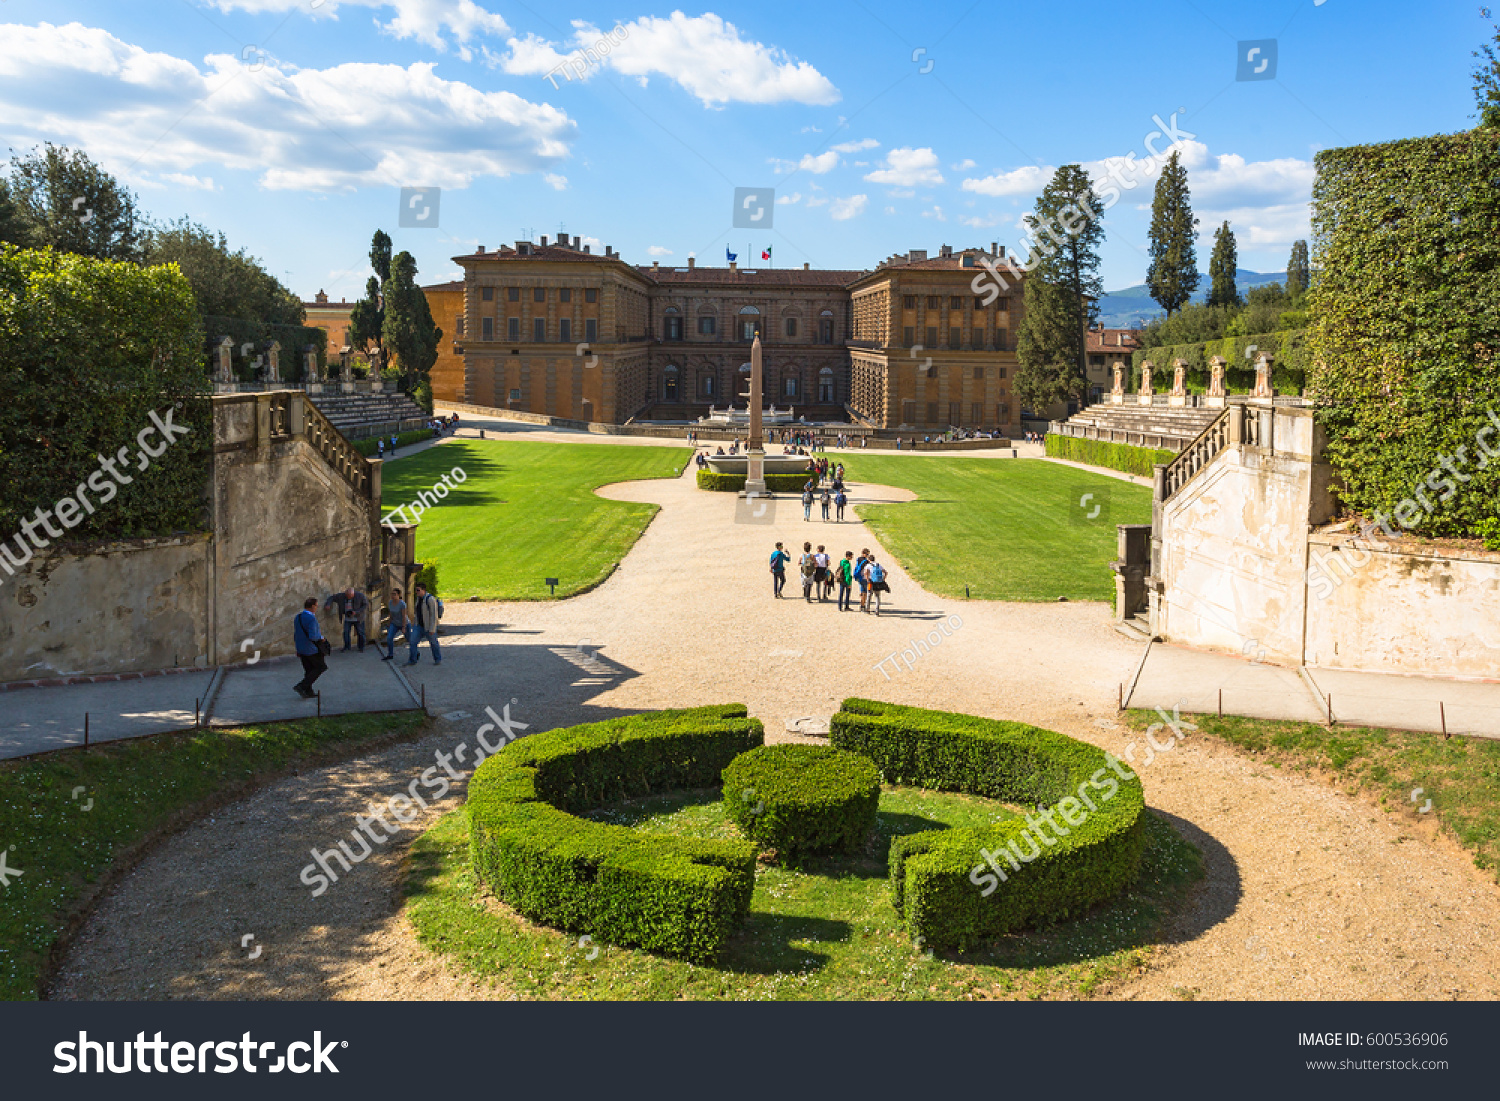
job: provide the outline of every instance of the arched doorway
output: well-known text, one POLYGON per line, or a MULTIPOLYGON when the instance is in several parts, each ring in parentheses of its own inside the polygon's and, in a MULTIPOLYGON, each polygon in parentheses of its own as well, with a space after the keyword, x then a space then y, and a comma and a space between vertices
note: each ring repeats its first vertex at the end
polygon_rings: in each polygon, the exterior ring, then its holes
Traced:
POLYGON ((669 365, 664 368, 663 375, 663 401, 674 402, 680 400, 680 393, 679 380, 680 376, 679 369, 674 365, 669 365))

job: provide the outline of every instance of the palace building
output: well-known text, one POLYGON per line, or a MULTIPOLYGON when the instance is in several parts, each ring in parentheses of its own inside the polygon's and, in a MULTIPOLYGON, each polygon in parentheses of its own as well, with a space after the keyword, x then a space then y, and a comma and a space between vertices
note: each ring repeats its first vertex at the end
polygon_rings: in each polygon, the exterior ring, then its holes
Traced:
POLYGON ((548 237, 453 258, 464 270, 463 282, 428 289, 432 315, 445 334, 443 355, 433 373, 434 395, 441 400, 605 423, 696 420, 715 406, 744 405, 751 343, 758 334, 763 345, 765 401, 813 421, 853 421, 882 429, 939 432, 951 427, 1007 430, 1017 425, 1019 412, 1009 395, 1022 290, 1016 282, 997 295, 976 296, 971 283, 1000 249, 943 249, 932 259, 923 249, 891 257, 869 271, 754 268, 732 263, 726 268, 626 264, 608 245, 600 255, 565 233, 549 244, 548 237))

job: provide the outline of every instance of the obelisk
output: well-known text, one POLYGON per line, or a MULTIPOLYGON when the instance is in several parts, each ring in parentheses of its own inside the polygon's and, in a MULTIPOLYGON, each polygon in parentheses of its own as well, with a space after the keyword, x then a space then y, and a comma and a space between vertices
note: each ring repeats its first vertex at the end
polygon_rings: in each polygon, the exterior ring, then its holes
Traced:
POLYGON ((752 343, 749 403, 749 426, 747 444, 747 476, 745 487, 745 496, 768 496, 764 476, 764 450, 762 436, 762 394, 763 378, 762 349, 758 332, 752 343))

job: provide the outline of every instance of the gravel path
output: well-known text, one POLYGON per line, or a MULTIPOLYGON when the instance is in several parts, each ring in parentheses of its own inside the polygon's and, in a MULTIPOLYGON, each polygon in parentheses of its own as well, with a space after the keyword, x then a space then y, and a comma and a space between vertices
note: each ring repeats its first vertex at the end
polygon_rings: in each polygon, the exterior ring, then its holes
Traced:
MULTIPOLYGON (((298 877, 313 846, 325 851, 354 827, 354 815, 408 787, 439 751, 470 744, 488 706, 538 730, 647 709, 741 700, 778 740, 798 718, 829 716, 844 697, 856 695, 1028 721, 1122 752, 1132 738, 1115 718, 1116 694, 1140 658, 1140 649, 1112 630, 1107 605, 954 602, 924 593, 890 560, 893 600, 881 618, 803 602, 791 577, 785 601, 772 600, 766 564, 773 542, 826 541, 833 552, 879 546, 862 523, 803 523, 798 502, 778 499, 771 515, 753 516, 733 495, 700 493, 689 469, 681 479, 606 486, 605 497, 662 503, 664 508, 610 580, 590 594, 559 602, 448 605, 441 664, 407 670, 426 685, 430 709, 450 716, 425 740, 282 782, 165 842, 107 897, 75 943, 53 992, 59 998, 452 998, 508 996, 456 973, 417 946, 396 894, 409 828, 314 899, 298 877), (907 667, 898 655, 949 617, 950 634, 907 667)), ((1205 851, 1210 872, 1151 972, 1104 996, 1297 999, 1500 998, 1500 894, 1453 845, 1429 836, 1430 825, 1380 812, 1315 782, 1289 776, 1189 736, 1142 770, 1148 800, 1205 851)), ((857 486, 854 501, 906 499, 904 491, 857 486)))

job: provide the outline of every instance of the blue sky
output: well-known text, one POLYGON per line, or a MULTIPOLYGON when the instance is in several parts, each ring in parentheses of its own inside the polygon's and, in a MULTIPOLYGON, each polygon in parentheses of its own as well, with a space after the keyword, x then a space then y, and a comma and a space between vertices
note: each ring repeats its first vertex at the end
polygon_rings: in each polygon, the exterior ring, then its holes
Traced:
POLYGON ((423 283, 457 277, 452 255, 565 230, 638 263, 723 263, 726 244, 749 261, 770 244, 777 266, 868 268, 895 251, 1001 242, 1015 250, 1023 236, 1017 223, 1057 165, 1076 162, 1130 184, 1105 216, 1104 284, 1111 290, 1142 281, 1153 170, 1145 139, 1174 117, 1200 223, 1200 268, 1216 225, 1227 217, 1238 235, 1242 268, 1281 271, 1292 239, 1306 235, 1313 155, 1320 149, 1471 127, 1470 53, 1493 32, 1475 4, 1400 5, 1384 0, 1092 3, 898 3, 888 0, 653 6, 649 0, 548 4, 477 0, 6 0, 0 20, 0 138, 14 151, 48 140, 81 148, 125 180, 155 217, 191 216, 247 248, 297 293, 357 297, 368 274, 367 241, 378 226, 417 257, 423 283), (735 186, 777 188, 771 231, 732 228, 735 186), (400 187, 441 187, 437 228, 398 228, 400 187), (1236 80, 1239 41, 1275 39, 1275 79, 1236 80), (597 62, 576 50, 614 38, 597 62))

